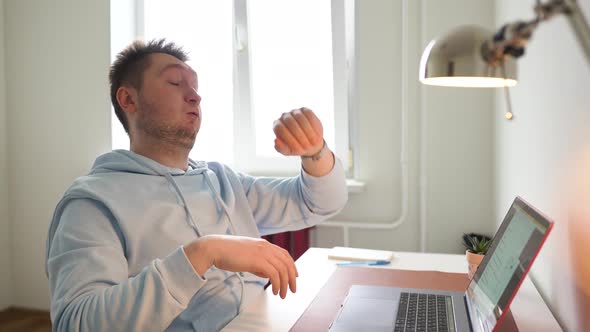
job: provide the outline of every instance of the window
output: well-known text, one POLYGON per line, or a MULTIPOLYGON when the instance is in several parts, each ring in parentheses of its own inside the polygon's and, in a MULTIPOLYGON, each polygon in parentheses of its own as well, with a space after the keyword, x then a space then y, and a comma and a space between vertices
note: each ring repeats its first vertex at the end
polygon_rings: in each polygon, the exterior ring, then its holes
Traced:
MULTIPOLYGON (((135 37, 144 39, 165 38, 182 46, 189 54, 189 64, 197 71, 199 78, 199 93, 202 97, 202 125, 190 157, 196 160, 216 160, 250 173, 269 175, 291 174, 299 170, 300 160, 295 157, 285 158, 274 150, 273 122, 284 112, 304 106, 313 110, 323 123, 325 140, 350 171, 349 152, 349 84, 351 56, 351 24, 345 24, 345 13, 352 12, 352 1, 332 0, 166 0, 135 0, 135 37)), ((128 148, 128 139, 116 117, 113 121, 113 148, 128 148)))

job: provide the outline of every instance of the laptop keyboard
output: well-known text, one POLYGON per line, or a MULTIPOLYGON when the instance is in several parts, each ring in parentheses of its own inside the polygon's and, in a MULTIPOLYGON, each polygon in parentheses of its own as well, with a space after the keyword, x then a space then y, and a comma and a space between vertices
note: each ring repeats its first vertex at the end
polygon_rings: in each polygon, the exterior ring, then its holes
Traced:
POLYGON ((400 298, 397 316, 396 318, 394 332, 429 332, 433 331, 440 332, 455 332, 454 326, 452 300, 450 296, 440 295, 402 292, 400 298))

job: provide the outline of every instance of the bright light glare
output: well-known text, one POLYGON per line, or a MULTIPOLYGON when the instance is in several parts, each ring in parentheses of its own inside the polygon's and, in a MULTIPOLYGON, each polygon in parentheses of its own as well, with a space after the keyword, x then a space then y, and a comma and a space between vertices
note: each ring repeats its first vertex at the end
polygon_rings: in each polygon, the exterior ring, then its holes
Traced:
MULTIPOLYGON (((215 160, 230 164, 233 160, 233 97, 232 1, 186 0, 144 0, 144 36, 146 41, 157 38, 165 38, 184 48, 190 59, 187 63, 198 73, 199 93, 203 99, 201 105, 203 118, 200 131, 190 157, 196 160, 215 160)), ((113 148, 128 146, 128 137, 123 133, 113 134, 113 148)), ((121 125, 112 127, 123 131, 121 125)))
POLYGON ((279 118, 282 113, 305 106, 313 110, 322 122, 324 130, 324 136, 329 146, 334 147, 334 95, 332 57, 331 2, 326 0, 257 0, 248 2, 249 27, 252 85, 252 100, 255 124, 256 142, 256 153, 258 157, 274 157, 279 156, 274 147, 273 121, 279 118))

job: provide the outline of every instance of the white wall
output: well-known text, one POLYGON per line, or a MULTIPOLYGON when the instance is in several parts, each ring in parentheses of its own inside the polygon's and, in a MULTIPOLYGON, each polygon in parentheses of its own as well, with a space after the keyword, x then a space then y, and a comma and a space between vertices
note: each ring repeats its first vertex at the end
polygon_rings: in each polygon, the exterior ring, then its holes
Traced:
MULTIPOLYGON (((426 86, 422 85, 422 111, 425 116, 426 127, 422 128, 426 137, 426 147, 424 152, 426 169, 426 212, 428 224, 427 251, 438 252, 464 252, 461 242, 461 235, 465 232, 478 232, 492 234, 495 230, 493 219, 493 119, 502 116, 494 111, 493 100, 493 91, 485 89, 462 89, 426 86)), ((445 1, 429 0, 424 2, 423 27, 423 47, 432 39, 460 25, 477 25, 491 29, 494 25, 494 1, 469 1, 461 0, 445 1)))
POLYGON ((4 5, 3 0, 0 0, 0 310, 9 306, 12 302, 12 294, 11 290, 12 280, 11 256, 9 216, 7 206, 8 183, 7 182, 8 176, 7 171, 7 137, 6 133, 7 123, 5 96, 4 47, 4 5))
POLYGON ((8 205, 12 223, 13 289, 13 305, 47 309, 49 301, 47 281, 44 270, 44 257, 47 228, 56 204, 63 193, 76 177, 87 172, 96 156, 110 149, 110 104, 108 90, 108 70, 110 62, 109 25, 109 1, 79 0, 39 1, 31 0, 5 0, 5 34, 6 90, 8 115, 8 157, 9 190, 8 205))
MULTIPOLYGON (((360 179, 366 182, 366 190, 362 194, 350 194, 348 205, 338 218, 340 220, 379 223, 389 223, 400 216, 402 210, 401 201, 402 166, 400 162, 401 148, 401 117, 402 53, 400 49, 402 42, 402 26, 401 21, 402 1, 380 1, 357 1, 358 29, 357 39, 358 47, 358 123, 351 121, 351 125, 356 125, 359 133, 359 144, 356 148, 360 157, 360 163, 356 165, 360 179)), ((417 250, 417 218, 416 199, 412 199, 413 206, 405 223, 394 231, 373 231, 354 229, 350 231, 349 245, 361 247, 380 248, 396 248, 410 250, 417 250)), ((344 244, 342 228, 319 226, 314 237, 314 245, 325 247, 344 244)), ((416 178, 417 153, 411 153, 408 157, 411 171, 410 181, 415 184, 416 178)), ((415 127, 417 112, 409 110, 410 121, 415 127)), ((416 146, 415 138, 411 143, 416 146)))
MULTIPOLYGON (((493 2, 461 0, 445 1, 428 0, 416 1, 399 1, 380 0, 376 1, 357 1, 358 11, 359 122, 358 120, 360 161, 356 166, 360 171, 360 179, 366 182, 366 192, 349 195, 349 203, 338 219, 344 221, 390 224, 394 221, 402 221, 401 226, 388 230, 369 230, 358 228, 350 228, 349 246, 416 251, 420 250, 420 210, 424 211, 423 220, 427 226, 425 250, 431 252, 462 252, 460 237, 462 233, 472 231, 492 233, 494 229, 493 210, 493 117, 502 115, 494 114, 492 90, 466 90, 421 86, 417 80, 419 59, 424 46, 433 38, 459 24, 477 24, 493 28, 493 2), (402 171, 405 160, 407 164, 408 198, 406 215, 403 208, 402 171), (407 118, 407 155, 402 159, 402 115, 405 110, 407 118), (404 37, 404 21, 407 23, 404 37), (424 183, 421 191, 420 178, 424 183)), ((343 239, 346 235, 342 228, 319 226, 314 237, 314 245, 326 247, 343 244, 343 239)))
MULTIPOLYGON (((556 220, 555 228, 532 270, 532 276, 566 331, 590 331, 590 266, 588 241, 590 234, 590 134, 590 65, 576 41, 574 34, 564 17, 557 17, 540 25, 528 46, 525 55, 519 62, 519 85, 511 90, 515 117, 513 122, 507 122, 498 117, 496 130, 497 176, 496 215, 503 215, 514 197, 520 195, 556 220)), ((497 26, 520 19, 533 19, 533 1, 521 1, 499 0, 496 7, 497 26)), ((582 7, 586 17, 590 18, 590 0, 577 1, 582 7)), ((503 96, 499 94, 497 98, 498 112, 504 112, 503 96)))

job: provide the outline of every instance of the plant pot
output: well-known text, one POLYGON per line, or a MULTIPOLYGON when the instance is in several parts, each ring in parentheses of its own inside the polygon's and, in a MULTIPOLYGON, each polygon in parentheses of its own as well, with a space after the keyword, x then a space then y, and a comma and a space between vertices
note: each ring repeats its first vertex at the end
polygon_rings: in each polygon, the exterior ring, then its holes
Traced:
POLYGON ((483 259, 485 255, 477 254, 473 253, 467 250, 466 253, 466 257, 468 264, 468 279, 472 279, 479 265, 483 259))

